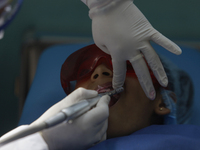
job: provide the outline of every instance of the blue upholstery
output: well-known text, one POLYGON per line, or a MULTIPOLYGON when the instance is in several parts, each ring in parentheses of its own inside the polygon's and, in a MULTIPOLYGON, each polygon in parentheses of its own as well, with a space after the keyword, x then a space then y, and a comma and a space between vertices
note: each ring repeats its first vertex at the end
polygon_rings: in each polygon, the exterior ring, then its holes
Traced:
POLYGON ((190 125, 153 125, 148 127, 147 127, 137 131, 130 135, 111 139, 109 139, 100 143, 89 149, 90 150, 199 150, 200 144, 200 126, 190 125))
POLYGON ((39 117, 42 114, 50 107, 65 97, 66 95, 64 91, 61 86, 60 79, 60 73, 61 67, 65 60, 70 54, 79 49, 82 47, 86 46, 86 44, 80 44, 76 45, 60 45, 51 47, 44 51, 41 56, 38 63, 38 67, 36 73, 36 74, 29 92, 27 96, 21 118, 19 122, 19 125, 25 124, 29 124, 39 117))
MULTIPOLYGON (((79 44, 75 45, 59 45, 51 47, 44 51, 40 58, 38 65, 37 71, 32 85, 28 94, 22 115, 20 120, 19 125, 25 124, 29 124, 39 117, 46 110, 51 106, 66 96, 61 86, 60 81, 60 73, 61 65, 70 54, 79 49, 87 45, 85 44, 79 44)), ((141 149, 139 148, 145 149, 145 144, 147 149, 152 149, 159 148, 154 145, 160 142, 163 143, 168 143, 164 141, 166 140, 170 142, 176 141, 174 139, 178 140, 183 142, 183 149, 189 147, 192 143, 194 148, 200 139, 200 126, 180 125, 180 127, 174 126, 164 126, 165 128, 163 130, 163 126, 151 126, 143 129, 129 136, 122 137, 109 140, 104 141, 106 142, 101 143, 91 149, 110 149, 126 149, 131 148, 141 149), (134 141, 140 142, 133 145, 134 141), (161 134, 153 134, 156 131, 161 134), (150 143, 153 143, 151 148, 149 146, 150 143), (165 139, 161 141, 162 137, 165 139), (141 140, 136 140, 139 138, 141 140), (192 132, 185 132, 190 131, 192 132), (192 134, 197 133, 199 134, 192 134)), ((157 45, 153 45, 157 52, 167 57, 179 67, 187 72, 191 77, 193 81, 194 87, 194 104, 193 108, 194 110, 191 121, 191 124, 200 125, 200 108, 199 110, 200 102, 199 98, 200 96, 200 67, 200 52, 192 48, 188 47, 181 47, 183 51, 182 55, 178 56, 172 54, 161 47, 157 45)), ((167 147, 168 144, 166 144, 166 148, 173 149, 173 148, 177 149, 177 146, 182 144, 178 143, 179 144, 174 143, 172 147, 167 147)), ((162 150, 163 148, 162 143, 160 147, 162 150)), ((198 149, 200 145, 197 145, 198 149)))
MULTIPOLYGON (((20 120, 19 125, 24 124, 28 124, 36 119, 46 110, 51 106, 66 96, 61 86, 60 81, 60 73, 61 65, 70 54, 79 49, 87 45, 85 44, 78 44, 74 45, 59 45, 51 47, 44 51, 40 58, 38 65, 37 71, 32 85, 28 94, 22 115, 20 120)), ((200 117, 196 117, 200 115, 200 108, 199 110, 200 102, 199 98, 200 96, 200 68, 199 70, 200 62, 200 52, 192 48, 188 47, 182 47, 183 53, 179 56, 172 54, 161 47, 157 45, 152 45, 159 54, 162 54, 168 58, 173 62, 180 68, 186 71, 191 77, 193 81, 194 85, 194 108, 191 123, 193 124, 200 125, 200 117)))

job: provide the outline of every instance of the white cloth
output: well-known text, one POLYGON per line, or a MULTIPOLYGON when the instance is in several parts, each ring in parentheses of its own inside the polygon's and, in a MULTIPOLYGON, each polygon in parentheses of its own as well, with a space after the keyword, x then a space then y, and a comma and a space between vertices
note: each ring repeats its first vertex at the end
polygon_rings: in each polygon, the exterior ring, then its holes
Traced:
MULTIPOLYGON (((42 137, 39 133, 35 133, 35 134, 30 135, 26 137, 22 138, 12 142, 5 145, 0 145, 0 150, 49 150, 47 145, 42 137)), ((6 137, 21 131, 22 130, 29 127, 27 126, 29 125, 23 125, 21 126, 20 126, 9 132, 1 137, 0 140, 6 137)))

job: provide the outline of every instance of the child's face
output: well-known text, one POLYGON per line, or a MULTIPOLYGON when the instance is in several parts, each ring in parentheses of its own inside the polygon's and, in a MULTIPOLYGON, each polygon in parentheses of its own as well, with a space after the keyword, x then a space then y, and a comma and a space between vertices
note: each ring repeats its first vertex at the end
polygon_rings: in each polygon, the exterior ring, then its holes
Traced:
MULTIPOLYGON (((152 115, 155 107, 156 100, 152 101, 147 98, 140 85, 136 77, 127 76, 125 82, 124 86, 124 91, 115 97, 111 98, 109 109, 108 127, 107 134, 108 138, 110 138, 127 135, 132 133, 140 129, 150 125, 152 115)), ((104 64, 101 64, 96 67, 94 71, 90 76, 85 79, 78 80, 76 86, 76 88, 81 87, 88 89, 96 90, 101 93, 112 89, 112 80, 113 74, 111 70, 107 68, 104 64)))

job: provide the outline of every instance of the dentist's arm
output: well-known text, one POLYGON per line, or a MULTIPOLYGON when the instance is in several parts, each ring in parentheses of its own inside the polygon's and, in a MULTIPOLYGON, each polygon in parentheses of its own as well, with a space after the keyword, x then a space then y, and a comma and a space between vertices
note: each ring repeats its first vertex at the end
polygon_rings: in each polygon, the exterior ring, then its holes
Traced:
MULTIPOLYGON (((49 150, 48 147, 48 146, 40 134, 41 133, 36 133, 28 136, 6 144, 0 144, 0 150, 49 150)), ((18 133, 23 130, 29 128, 29 125, 23 125, 21 126, 20 126, 7 133, 0 138, 0 140, 13 135, 16 133, 18 133)))
MULTIPOLYGON (((27 150, 27 148, 30 150, 34 149, 41 150, 69 149, 87 149, 102 141, 106 139, 107 121, 109 114, 108 104, 110 100, 110 96, 102 96, 97 105, 97 106, 75 120, 74 120, 72 124, 68 124, 66 121, 58 125, 53 127, 23 138, 10 143, 3 146, 0 145, 0 150, 8 150, 12 149, 21 150, 27 150)), ((40 118, 33 122, 30 126, 38 124, 44 121, 50 117, 56 114, 64 108, 71 106, 71 105, 80 101, 86 99, 94 97, 98 94, 96 91, 83 89, 84 88, 79 88, 73 92, 68 96, 47 110, 40 118)), ((26 126, 22 126, 10 132, 3 136, 0 140, 9 135, 29 127, 28 125, 26 126)))
POLYGON ((124 83, 125 78, 126 74, 126 61, 128 60, 131 62, 134 69, 142 87, 146 95, 151 99, 155 98, 156 94, 148 69, 142 56, 143 54, 159 83, 166 88, 168 81, 166 74, 159 58, 157 54, 150 44, 150 40, 160 45, 169 51, 173 53, 178 55, 182 52, 180 48, 174 43, 157 31, 152 26, 149 22, 136 6, 133 4, 133 0, 81 0, 90 8, 89 15, 92 20, 92 31, 94 40, 96 45, 105 52, 111 55, 112 59, 114 73, 113 82, 113 88, 121 87, 124 83))
MULTIPOLYGON (((106 133, 108 122, 107 122, 109 114, 109 110, 108 105, 110 100, 110 96, 102 96, 98 103, 96 107, 92 109, 80 117, 74 120, 72 124, 70 124, 66 122, 64 122, 54 127, 42 131, 41 134, 44 139, 46 142, 50 150, 59 149, 65 149, 70 148, 68 149, 75 150, 80 149, 82 150, 87 149, 102 141, 106 140, 106 133)), ((58 103, 48 110, 37 120, 32 124, 36 124, 42 122, 48 118, 54 115, 64 108, 68 107, 73 104, 78 102, 81 100, 91 98, 97 96, 98 93, 96 91, 83 89, 84 88, 79 88, 73 92, 62 101, 58 103)))

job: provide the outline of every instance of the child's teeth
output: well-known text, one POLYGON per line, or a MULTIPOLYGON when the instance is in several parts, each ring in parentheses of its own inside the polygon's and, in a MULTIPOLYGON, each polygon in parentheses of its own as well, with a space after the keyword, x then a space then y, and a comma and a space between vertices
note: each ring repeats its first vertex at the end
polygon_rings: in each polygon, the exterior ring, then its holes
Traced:
POLYGON ((99 85, 98 84, 98 89, 103 89, 103 87, 99 85))

